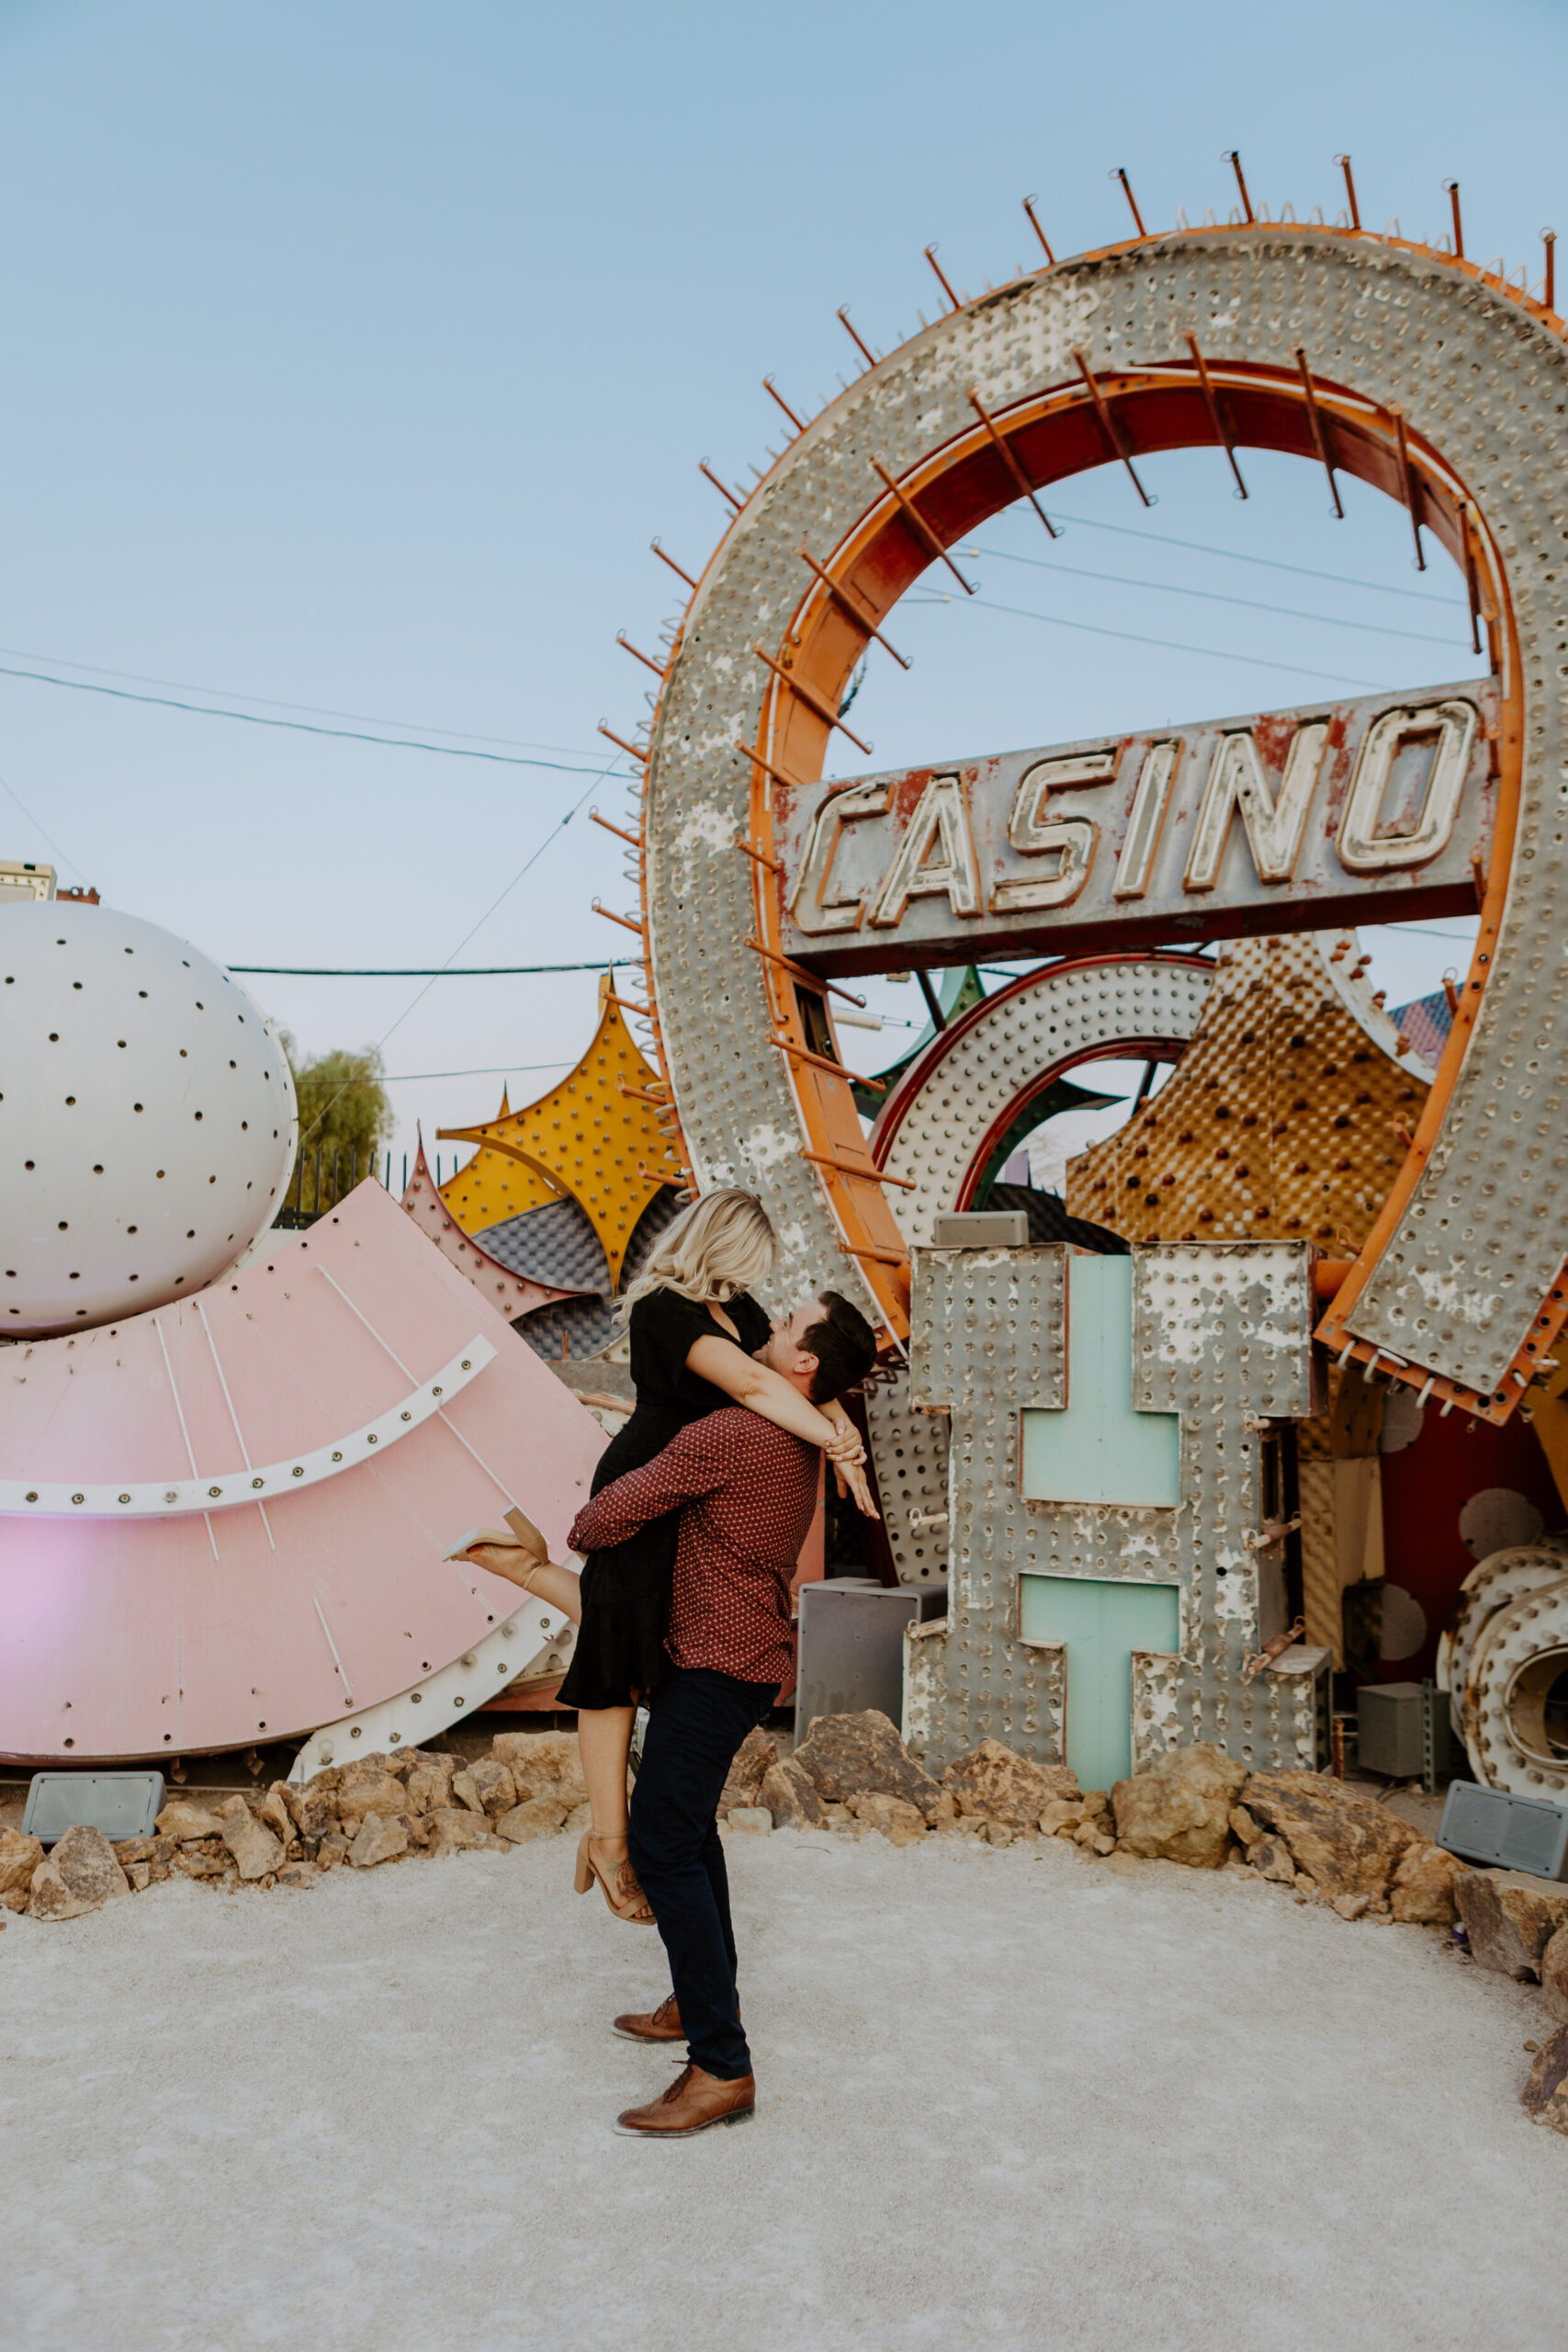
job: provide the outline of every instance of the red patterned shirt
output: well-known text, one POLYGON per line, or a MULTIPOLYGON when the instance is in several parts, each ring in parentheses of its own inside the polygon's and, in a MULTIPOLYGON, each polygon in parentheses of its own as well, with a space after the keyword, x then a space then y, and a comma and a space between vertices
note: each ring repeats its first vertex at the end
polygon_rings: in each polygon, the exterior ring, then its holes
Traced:
POLYGON ((567 1539, 583 1555, 621 1543, 647 1522, 679 1508, 682 1513, 667 1649, 678 1667, 716 1670, 748 1682, 783 1684, 794 1677, 795 1640, 790 1623, 793 1578, 815 1511, 821 1455, 816 1448, 743 1408, 730 1407, 705 1416, 684 1428, 653 1461, 607 1486, 579 1512, 567 1539))

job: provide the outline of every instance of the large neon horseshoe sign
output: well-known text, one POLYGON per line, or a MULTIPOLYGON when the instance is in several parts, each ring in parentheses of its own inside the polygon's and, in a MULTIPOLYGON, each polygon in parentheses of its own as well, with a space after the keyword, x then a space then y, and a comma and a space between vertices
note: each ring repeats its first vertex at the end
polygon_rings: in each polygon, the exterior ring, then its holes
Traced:
POLYGON ((1568 646, 1568 546, 1560 490, 1568 469, 1568 361, 1562 320, 1524 293, 1444 253, 1356 231, 1261 224, 1147 238, 1054 266, 961 306, 868 371, 794 439, 735 517, 690 603, 659 696, 645 781, 643 917, 664 1066, 697 1182, 765 1184, 785 1247, 783 1286, 854 1266, 895 1333, 907 1329, 907 1255, 836 1061, 824 998, 784 955, 773 825, 777 783, 816 780, 847 676, 899 597, 932 560, 1021 493, 1121 458, 1216 442, 1216 412, 1234 440, 1331 464, 1404 503, 1471 581, 1495 684, 1495 816, 1474 959, 1426 1114, 1376 1227, 1320 1326, 1321 1338, 1483 1418, 1506 1419, 1568 1312, 1561 1200, 1568 1167, 1568 964, 1561 921, 1568 794, 1562 669, 1568 646))

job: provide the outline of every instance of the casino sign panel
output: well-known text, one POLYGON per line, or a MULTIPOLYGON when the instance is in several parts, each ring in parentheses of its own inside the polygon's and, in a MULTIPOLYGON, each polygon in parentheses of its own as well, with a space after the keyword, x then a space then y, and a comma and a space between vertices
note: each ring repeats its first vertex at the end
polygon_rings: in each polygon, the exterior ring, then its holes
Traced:
POLYGON ((1497 690, 1483 682, 983 758, 809 787, 777 786, 773 804, 786 955, 827 975, 1010 956, 1083 954, 1131 943, 1473 912, 1494 832, 1497 690))

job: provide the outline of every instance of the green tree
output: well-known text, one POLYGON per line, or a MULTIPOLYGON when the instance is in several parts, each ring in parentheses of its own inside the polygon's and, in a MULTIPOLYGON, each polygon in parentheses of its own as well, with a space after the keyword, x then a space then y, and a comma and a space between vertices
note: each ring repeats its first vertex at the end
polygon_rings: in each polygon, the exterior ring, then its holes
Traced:
POLYGON ((288 1208, 308 1218, 328 1209, 375 1170, 378 1148, 393 1131, 393 1112, 385 1086, 384 1062, 378 1046, 337 1050, 302 1060, 293 1037, 284 1031, 283 1042, 294 1078, 301 1124, 299 1154, 286 1198, 288 1208))

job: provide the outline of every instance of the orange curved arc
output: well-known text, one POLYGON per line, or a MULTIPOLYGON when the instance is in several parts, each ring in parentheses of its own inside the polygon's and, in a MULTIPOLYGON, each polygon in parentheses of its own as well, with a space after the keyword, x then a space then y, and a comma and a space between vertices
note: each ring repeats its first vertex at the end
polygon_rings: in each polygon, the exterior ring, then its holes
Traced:
MULTIPOLYGON (((814 704, 835 703, 868 640, 844 609, 850 594, 878 626, 931 559, 908 531, 899 503, 884 492, 821 563, 842 595, 811 577, 781 639, 778 659, 811 689, 811 702, 792 695, 776 675, 763 698, 751 795, 751 840, 773 852, 772 768, 807 784, 819 780, 829 730, 814 704)), ((1421 1173, 1450 1098, 1495 950, 1512 855, 1522 775, 1522 690, 1512 608, 1498 552, 1472 495, 1427 439, 1406 427, 1406 447, 1420 491, 1419 518, 1462 567, 1469 513, 1495 667, 1503 672, 1498 805, 1482 923, 1462 1005, 1419 1127, 1383 1212, 1324 1329, 1336 1336, 1421 1173)), ((1109 462, 1082 383, 1065 383, 992 414, 1034 487, 1043 487, 1089 465, 1109 462), (1078 441, 1078 462, 1040 462, 1048 441, 1078 441)), ((1191 361, 1100 375, 1135 455, 1162 447, 1210 446, 1213 431, 1191 361), (1190 415, 1156 417, 1154 404, 1186 406, 1190 415)), ((954 545, 1018 492, 983 424, 966 427, 906 473, 899 486, 917 499, 945 487, 956 526, 921 504, 939 537, 954 545), (988 464, 995 475, 988 504, 973 474, 988 464)), ((1294 369, 1208 357, 1210 379, 1225 390, 1239 446, 1283 447, 1288 453, 1314 458, 1303 387, 1294 369)), ((1313 378, 1319 413, 1333 424, 1335 466, 1404 503, 1398 436, 1390 411, 1334 380, 1313 378)), ((829 1170, 818 1174, 852 1255, 863 1253, 865 1273, 896 1329, 907 1329, 907 1278, 895 1259, 897 1228, 882 1193, 829 1170)), ((791 1067, 797 1106, 813 1149, 827 1154, 858 1125, 848 1081, 791 1067)), ((777 951, 782 942, 782 891, 777 876, 761 865, 753 872, 761 938, 777 951)), ((770 973, 769 1000, 781 1033, 802 1041, 798 1007, 770 973)), ((1472 1407, 1505 1419, 1513 1402, 1472 1407)))

